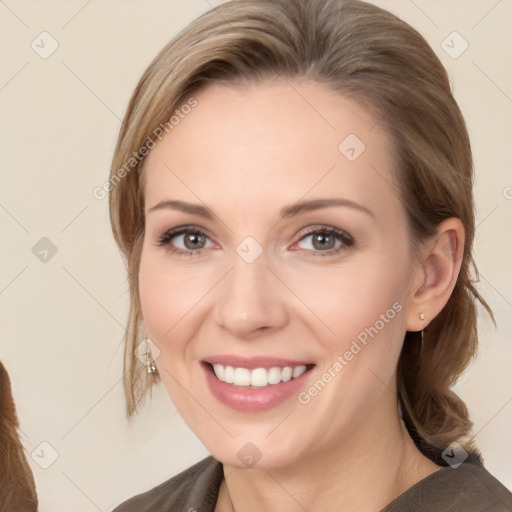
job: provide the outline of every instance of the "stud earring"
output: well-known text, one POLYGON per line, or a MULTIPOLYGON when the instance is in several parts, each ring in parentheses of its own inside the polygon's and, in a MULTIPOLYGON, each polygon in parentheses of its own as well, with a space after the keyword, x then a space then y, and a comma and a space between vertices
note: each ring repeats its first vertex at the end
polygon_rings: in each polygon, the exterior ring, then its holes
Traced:
POLYGON ((424 321, 425 319, 425 315, 422 311, 422 313, 420 313, 419 317, 421 321, 424 321))

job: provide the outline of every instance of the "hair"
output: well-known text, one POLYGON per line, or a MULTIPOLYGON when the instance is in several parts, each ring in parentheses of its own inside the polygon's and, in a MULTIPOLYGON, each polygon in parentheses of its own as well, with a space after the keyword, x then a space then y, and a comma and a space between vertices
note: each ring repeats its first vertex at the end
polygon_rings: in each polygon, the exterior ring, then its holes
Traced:
POLYGON ((0 360, 0 511, 13 511, 36 512, 38 508, 38 499, 33 474, 27 461, 25 451, 18 434, 19 422, 13 397, 9 375, 2 362, 0 360))
POLYGON ((203 14, 177 35, 156 57, 143 74, 131 98, 119 135, 111 167, 110 214, 114 237, 126 261, 130 288, 130 308, 124 359, 124 382, 127 416, 130 420, 160 377, 147 372, 134 356, 135 347, 142 338, 138 274, 144 230, 143 156, 177 109, 195 92, 213 83, 231 84, 258 83, 266 79, 307 80, 324 85, 367 108, 391 137, 397 166, 395 179, 407 214, 411 241, 414 247, 435 234, 437 226, 446 218, 460 218, 465 228, 464 256, 456 285, 445 307, 423 331, 421 344, 417 332, 407 332, 397 368, 397 391, 405 424, 420 450, 434 460, 439 460, 439 452, 452 442, 467 437, 472 425, 464 402, 450 389, 477 352, 477 302, 481 303, 492 317, 490 308, 474 287, 479 275, 471 253, 475 229, 473 195, 473 167, 469 137, 462 114, 452 94, 447 71, 419 32, 389 12, 358 0, 240 0, 225 3, 203 14), (129 160, 132 168, 119 179, 121 169, 129 160))

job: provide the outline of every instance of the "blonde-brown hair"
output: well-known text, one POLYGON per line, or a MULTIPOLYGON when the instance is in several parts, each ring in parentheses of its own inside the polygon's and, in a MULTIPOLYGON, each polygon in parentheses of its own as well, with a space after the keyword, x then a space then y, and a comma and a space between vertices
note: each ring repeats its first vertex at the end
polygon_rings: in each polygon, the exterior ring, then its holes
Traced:
POLYGON ((434 460, 438 458, 439 450, 467 435, 471 425, 465 405, 450 389, 477 351, 477 300, 492 313, 473 285, 478 275, 471 255, 474 232, 473 173, 470 143, 464 120, 451 91, 447 73, 436 55, 420 34, 389 12, 357 0, 240 0, 225 3, 201 16, 174 38, 158 55, 143 74, 130 101, 119 136, 111 169, 110 214, 114 236, 126 260, 130 286, 130 312, 125 346, 124 379, 128 419, 133 416, 159 377, 149 374, 134 356, 135 347, 142 340, 138 274, 144 230, 143 163, 149 141, 156 140, 158 130, 195 91, 212 83, 255 82, 266 78, 305 79, 321 83, 368 108, 392 136, 397 163, 396 178, 402 201, 408 213, 411 239, 414 244, 434 234, 439 223, 452 216, 461 219, 465 228, 464 258, 455 288, 446 306, 423 332, 423 343, 418 342, 418 333, 407 332, 397 369, 397 390, 406 425, 419 448, 434 460), (119 172, 136 153, 137 159, 119 180, 119 172))

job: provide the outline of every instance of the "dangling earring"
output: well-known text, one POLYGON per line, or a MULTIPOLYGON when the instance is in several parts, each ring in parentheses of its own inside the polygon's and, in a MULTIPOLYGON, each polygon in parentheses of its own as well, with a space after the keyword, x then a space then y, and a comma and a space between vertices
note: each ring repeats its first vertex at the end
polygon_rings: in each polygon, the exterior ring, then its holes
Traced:
MULTIPOLYGON (((148 374, 158 374, 158 370, 157 370, 153 356, 152 350, 151 349, 152 343, 149 337, 143 340, 139 346, 140 347, 143 343, 145 344, 144 349, 144 354, 141 349, 139 358, 143 363, 142 358, 145 354, 145 364, 148 374)), ((144 320, 142 317, 142 321, 144 325, 145 331, 147 334, 147 328, 144 320)), ((158 357, 160 352, 157 346, 156 349, 156 357, 158 357)))
POLYGON ((145 341, 146 347, 146 363, 147 373, 150 374, 157 374, 158 372, 154 361, 152 356, 151 347, 151 342, 149 338, 148 337, 145 341))
MULTIPOLYGON (((421 353, 423 356, 423 345, 424 347, 423 340, 424 336, 423 329, 420 331, 421 341, 421 353)), ((420 320, 423 322, 425 319, 425 315, 422 311, 419 315, 420 320)))

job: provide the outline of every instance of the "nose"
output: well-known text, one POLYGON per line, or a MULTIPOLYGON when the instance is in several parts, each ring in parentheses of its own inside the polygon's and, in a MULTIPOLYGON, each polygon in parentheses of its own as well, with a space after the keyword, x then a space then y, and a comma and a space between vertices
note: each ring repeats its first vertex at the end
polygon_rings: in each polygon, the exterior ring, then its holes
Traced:
POLYGON ((262 255, 254 262, 248 263, 236 255, 234 260, 232 269, 217 289, 217 293, 215 298, 214 317, 218 326, 227 331, 234 337, 241 339, 254 339, 262 335, 268 335, 283 328, 289 322, 289 312, 286 301, 286 289, 273 272, 268 268, 266 260, 262 255))

